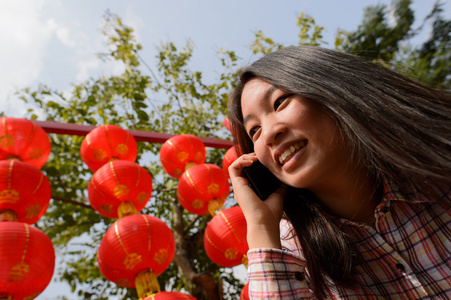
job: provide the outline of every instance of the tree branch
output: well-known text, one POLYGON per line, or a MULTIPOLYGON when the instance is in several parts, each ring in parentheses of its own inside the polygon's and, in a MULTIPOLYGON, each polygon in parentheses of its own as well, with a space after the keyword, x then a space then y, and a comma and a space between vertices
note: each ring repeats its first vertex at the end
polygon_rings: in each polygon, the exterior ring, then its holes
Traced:
POLYGON ((183 208, 179 202, 175 202, 173 206, 173 228, 172 228, 175 241, 176 249, 174 257, 174 260, 181 271, 194 285, 193 294, 197 299, 220 300, 219 289, 210 273, 197 273, 192 266, 187 251, 189 246, 185 238, 183 224, 183 208))
POLYGON ((175 241, 176 249, 174 259, 178 266, 182 271, 185 276, 187 276, 190 281, 192 281, 196 274, 189 261, 185 243, 183 225, 183 210, 182 206, 178 203, 174 201, 173 209, 174 213, 173 214, 173 233, 175 241))
POLYGON ((76 201, 70 199, 60 198, 62 197, 57 197, 53 196, 52 198, 55 200, 63 202, 68 203, 75 205, 80 206, 84 208, 90 209, 94 210, 91 205, 86 204, 76 201))
POLYGON ((184 228, 183 232, 184 236, 185 236, 198 220, 204 216, 197 215, 199 216, 197 216, 184 228))

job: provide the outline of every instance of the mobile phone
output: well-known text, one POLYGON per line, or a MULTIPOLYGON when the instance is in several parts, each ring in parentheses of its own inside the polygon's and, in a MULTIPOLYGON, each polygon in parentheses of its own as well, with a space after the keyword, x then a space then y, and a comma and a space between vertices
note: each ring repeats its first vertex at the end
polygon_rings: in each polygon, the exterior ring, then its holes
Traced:
POLYGON ((257 160, 250 166, 242 169, 244 175, 248 180, 250 186, 261 200, 266 200, 281 184, 280 180, 273 175, 270 170, 265 167, 261 162, 257 160))

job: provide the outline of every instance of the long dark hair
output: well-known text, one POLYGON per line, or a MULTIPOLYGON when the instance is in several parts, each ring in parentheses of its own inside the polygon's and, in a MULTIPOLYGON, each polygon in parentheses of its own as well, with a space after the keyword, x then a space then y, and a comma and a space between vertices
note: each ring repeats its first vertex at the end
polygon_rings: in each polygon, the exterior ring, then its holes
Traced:
MULTIPOLYGON (((369 174, 376 180, 383 176, 391 179, 397 184, 402 192, 416 190, 430 197, 437 197, 437 187, 449 187, 451 183, 451 96, 448 92, 436 90, 416 82, 373 62, 348 54, 313 46, 298 46, 286 48, 264 56, 243 70, 236 87, 229 97, 228 112, 236 146, 244 153, 253 152, 253 145, 243 126, 243 118, 241 110, 241 95, 245 84, 254 77, 258 77, 281 89, 310 98, 320 104, 335 119, 350 152, 353 162, 367 166, 369 174)), ((305 190, 287 194, 284 210, 292 224, 302 247, 313 288, 318 299, 325 298, 329 294, 325 275, 343 287, 349 287, 348 283, 352 281, 353 250, 345 234, 323 216, 315 195, 305 190)))

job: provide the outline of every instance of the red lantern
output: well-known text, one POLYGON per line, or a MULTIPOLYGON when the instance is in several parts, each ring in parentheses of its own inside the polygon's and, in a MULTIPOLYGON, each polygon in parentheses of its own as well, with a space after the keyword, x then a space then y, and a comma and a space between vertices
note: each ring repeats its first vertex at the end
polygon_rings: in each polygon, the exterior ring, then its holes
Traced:
POLYGON ((211 164, 201 164, 193 167, 184 172, 179 181, 177 192, 178 198, 183 207, 193 214, 201 215, 205 215, 210 212, 213 216, 216 210, 220 209, 230 193, 230 187, 226 173, 218 166, 211 164))
POLYGON ((51 148, 49 137, 43 129, 35 123, 29 120, 14 118, 2 117, 0 120, 0 160, 4 160, 12 158, 16 158, 24 162, 31 164, 39 169, 47 162, 51 148))
POLYGON ((147 215, 131 215, 118 220, 108 229, 100 244, 97 255, 97 260, 100 271, 106 278, 120 286, 131 288, 136 286, 135 280, 142 274, 153 276, 152 280, 156 280, 156 276, 165 271, 173 259, 175 251, 175 243, 172 232, 168 226, 162 221, 155 217, 147 215))
POLYGON ((247 300, 251 299, 249 297, 249 281, 243 288, 240 295, 240 300, 247 300))
POLYGON ((196 298, 190 295, 184 293, 178 292, 160 292, 153 295, 144 298, 144 300, 196 300, 196 298))
POLYGON ((220 266, 227 267, 232 267, 243 263, 247 266, 247 258, 246 254, 249 249, 246 238, 247 230, 245 218, 240 207, 239 206, 235 206, 218 212, 208 224, 204 236, 204 247, 209 258, 214 262, 220 266))
POLYGON ((88 187, 88 197, 94 209, 104 216, 111 218, 116 218, 137 213, 142 210, 150 198, 152 190, 152 179, 149 173, 143 168, 137 164, 130 161, 116 160, 106 164, 95 172, 90 181, 88 187))
POLYGON ((0 220, 3 211, 12 211, 15 216, 13 220, 30 224, 36 223, 45 212, 49 204, 51 196, 51 187, 47 177, 43 174, 41 170, 30 164, 16 160, 4 160, 0 162, 0 220))
POLYGON ((225 171, 228 177, 229 175, 228 168, 238 157, 235 146, 232 146, 232 147, 228 149, 224 156, 222 163, 222 167, 224 171, 224 173, 225 171))
POLYGON ((82 143, 80 151, 83 160, 89 168, 90 170, 94 172, 111 160, 125 160, 135 162, 137 155, 137 144, 135 138, 127 130, 115 125, 104 125, 94 129, 88 133, 82 143))
POLYGON ((225 117, 223 122, 222 124, 229 130, 227 131, 231 131, 230 123, 228 118, 226 117, 225 117))
POLYGON ((203 142, 196 136, 188 134, 178 135, 170 138, 164 143, 160 151, 160 160, 165 171, 171 176, 175 178, 180 178, 185 170, 195 165, 204 164, 206 157, 206 151, 203 142))
POLYGON ((40 230, 27 224, 19 222, 0 222, 0 297, 3 299, 32 299, 36 297, 47 287, 53 275, 55 262, 55 255, 53 246, 49 238, 40 230))

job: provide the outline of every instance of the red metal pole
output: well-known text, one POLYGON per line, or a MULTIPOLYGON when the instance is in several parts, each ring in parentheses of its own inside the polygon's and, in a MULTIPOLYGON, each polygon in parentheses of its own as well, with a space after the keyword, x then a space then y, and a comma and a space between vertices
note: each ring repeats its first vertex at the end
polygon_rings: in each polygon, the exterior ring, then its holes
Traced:
MULTIPOLYGON (((43 128, 47 133, 51 133, 73 135, 84 136, 97 127, 93 126, 83 125, 66 123, 62 123, 50 121, 41 121, 33 120, 36 124, 43 128)), ((163 143, 175 134, 168 134, 155 132, 151 132, 135 130, 128 130, 134 136, 137 141, 143 141, 153 143, 163 143)), ((226 149, 230 148, 233 144, 233 142, 228 140, 215 139, 211 138, 200 138, 206 147, 221 148, 226 149)))

